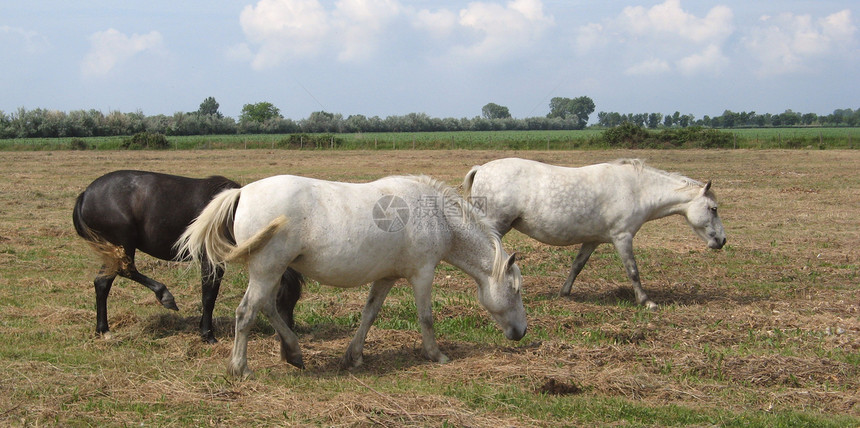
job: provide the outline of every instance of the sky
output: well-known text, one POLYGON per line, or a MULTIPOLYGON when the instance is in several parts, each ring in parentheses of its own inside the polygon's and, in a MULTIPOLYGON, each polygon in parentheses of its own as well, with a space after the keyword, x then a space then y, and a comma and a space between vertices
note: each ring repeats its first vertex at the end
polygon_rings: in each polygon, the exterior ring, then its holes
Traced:
POLYGON ((287 119, 302 120, 315 111, 372 117, 424 113, 432 117, 474 118, 488 102, 506 106, 515 118, 546 116, 551 98, 589 96, 596 104, 591 124, 599 112, 684 114, 718 116, 726 110, 777 114, 787 110, 824 115, 842 108, 860 109, 860 3, 853 1, 729 0, 719 2, 618 0, 588 1, 532 0, 454 2, 421 0, 316 0, 104 1, 33 0, 0 4, 0 110, 10 115, 19 109, 86 110, 141 112, 147 116, 197 110, 205 97, 215 97, 223 114, 237 119, 245 103, 271 102, 287 119))

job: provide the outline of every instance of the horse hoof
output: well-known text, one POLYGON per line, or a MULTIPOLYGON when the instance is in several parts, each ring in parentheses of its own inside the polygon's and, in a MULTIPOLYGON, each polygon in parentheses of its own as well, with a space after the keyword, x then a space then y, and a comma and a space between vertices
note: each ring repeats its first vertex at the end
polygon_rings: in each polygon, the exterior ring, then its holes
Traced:
POLYGON ((165 294, 160 301, 160 302, 163 306, 164 307, 168 309, 178 311, 179 309, 175 302, 174 298, 173 296, 169 294, 165 294))
POLYGON ((218 341, 211 332, 207 334, 202 334, 202 340, 206 343, 210 345, 214 345, 214 344, 218 343, 218 341))
POLYGON ((291 365, 299 369, 305 370, 305 366, 303 362, 303 358, 300 354, 296 359, 295 357, 287 359, 287 362, 291 365))
POLYGON ((658 305, 651 301, 646 301, 645 304, 646 309, 651 310, 649 311, 654 311, 659 309, 659 305, 658 305))
POLYGON ((231 364, 228 368, 228 374, 232 377, 241 380, 247 380, 253 377, 254 373, 247 366, 239 367, 235 367, 231 364))
POLYGON ((112 340, 113 338, 113 336, 111 332, 109 331, 104 332, 99 334, 103 340, 108 341, 112 340))
POLYGON ((423 352, 423 356, 429 360, 435 362, 442 364, 448 363, 450 360, 446 355, 437 350, 436 352, 431 353, 427 352, 423 352))
POLYGON ((359 354, 357 357, 353 357, 352 355, 348 354, 344 356, 341 362, 341 368, 345 370, 351 370, 357 368, 363 364, 363 356, 359 354))

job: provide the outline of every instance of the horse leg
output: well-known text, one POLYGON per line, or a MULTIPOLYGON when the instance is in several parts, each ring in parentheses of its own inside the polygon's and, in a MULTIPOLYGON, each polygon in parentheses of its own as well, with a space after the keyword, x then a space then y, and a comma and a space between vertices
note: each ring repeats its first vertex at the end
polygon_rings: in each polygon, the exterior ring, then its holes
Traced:
MULTIPOLYGON (((305 368, 297 337, 288 323, 292 321, 292 317, 288 320, 282 315, 280 306, 275 304, 275 299, 269 298, 263 302, 262 310, 278 334, 280 342, 280 346, 281 358, 285 361, 294 366, 301 369, 305 368)), ((280 299, 280 295, 283 294, 281 290, 275 290, 273 297, 280 299)))
POLYGON ((637 303, 643 305, 650 310, 658 309, 658 305, 651 301, 642 289, 638 268, 634 257, 632 245, 632 236, 626 236, 613 242, 621 258, 629 278, 631 280, 637 303))
POLYGON ((559 296, 566 296, 570 295, 572 286, 576 278, 584 267, 593 252, 600 243, 587 242, 582 244, 580 249, 572 264, 569 275, 559 292, 559 296))
POLYGON ((247 366, 247 347, 250 330, 258 312, 262 310, 278 333, 291 351, 286 361, 297 367, 303 368, 302 356, 298 344, 298 339, 292 331, 286 326, 286 322, 281 319, 274 305, 281 275, 271 273, 284 271, 263 269, 251 265, 249 269, 251 273, 248 287, 236 311, 235 339, 228 367, 229 374, 242 379, 250 377, 253 373, 247 366))
POLYGON ((131 251, 126 250, 126 257, 124 261, 124 265, 118 271, 119 275, 139 283, 145 286, 154 292, 157 299, 165 308, 179 311, 174 298, 165 285, 144 275, 137 271, 134 261, 135 251, 134 245, 124 245, 123 248, 131 248, 131 251))
POLYGON ((217 343, 214 333, 214 329, 212 320, 215 303, 219 293, 221 281, 224 273, 223 268, 217 267, 213 270, 211 266, 207 263, 201 263, 202 314, 199 328, 202 339, 209 344, 217 343))
POLYGON ((293 313, 296 305, 301 296, 301 290, 304 280, 301 274, 292 269, 288 269, 281 277, 281 285, 277 297, 278 306, 278 311, 290 329, 294 329, 295 325, 293 313))
MULTIPOLYGON (((295 331, 294 310, 295 306, 301 295, 301 290, 303 283, 303 278, 301 274, 289 268, 282 276, 280 288, 277 294, 277 309, 280 316, 284 321, 289 329, 295 331)), ((288 361, 290 353, 290 347, 280 334, 279 336, 280 341, 281 357, 283 360, 288 361)))
POLYGON ((381 279, 373 282, 365 306, 362 311, 360 325, 349 345, 342 361, 341 366, 346 369, 354 368, 360 366, 363 361, 363 348, 366 336, 378 313, 387 295, 396 281, 396 279, 381 279))
POLYGON ((107 339, 111 338, 107 317, 107 299, 113 282, 116 276, 116 272, 108 274, 104 265, 94 280, 94 285, 96 296, 97 325, 96 333, 107 339))
POLYGON ((431 292, 434 269, 428 271, 422 272, 410 279, 413 286, 413 290, 417 311, 419 324, 422 336, 423 348, 423 355, 430 360, 441 363, 447 363, 450 359, 440 351, 435 338, 434 324, 432 310, 432 305, 431 292))

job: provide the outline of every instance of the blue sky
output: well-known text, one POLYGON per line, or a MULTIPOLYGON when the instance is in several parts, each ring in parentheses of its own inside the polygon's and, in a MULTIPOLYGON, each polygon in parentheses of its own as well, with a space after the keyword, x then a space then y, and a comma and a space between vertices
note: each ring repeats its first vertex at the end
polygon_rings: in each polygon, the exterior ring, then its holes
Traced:
POLYGON ((551 97, 591 96, 598 111, 674 113, 715 116, 726 110, 780 113, 786 109, 827 115, 837 108, 860 108, 860 5, 855 1, 728 1, 718 2, 617 0, 593 1, 528 0, 474 2, 383 0, 281 0, 192 2, 149 0, 67 2, 35 0, 0 4, 0 111, 10 114, 20 109, 138 111, 151 115, 197 110, 204 98, 214 96, 223 114, 237 118, 244 104, 268 101, 278 107, 286 118, 303 119, 314 111, 384 117, 419 112, 435 117, 475 117, 489 101, 508 107, 514 117, 544 116, 551 97))

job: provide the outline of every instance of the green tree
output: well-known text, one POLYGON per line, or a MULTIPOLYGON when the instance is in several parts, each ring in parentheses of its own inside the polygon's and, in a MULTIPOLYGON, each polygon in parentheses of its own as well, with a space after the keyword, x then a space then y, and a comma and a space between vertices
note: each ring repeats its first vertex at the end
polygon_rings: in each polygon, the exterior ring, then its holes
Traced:
POLYGON ((493 103, 489 103, 482 107, 482 116, 486 119, 502 119, 511 118, 511 115, 509 111, 508 107, 503 106, 493 103))
POLYGON ((219 111, 219 103, 215 99, 215 98, 210 96, 205 99, 200 105, 197 113, 204 116, 214 116, 221 119, 222 115, 219 111))
POLYGON ((661 122, 663 117, 661 113, 650 113, 647 120, 648 128, 652 129, 656 129, 661 122))
POLYGON ((240 123, 247 122, 252 122, 263 123, 272 119, 281 119, 284 117, 280 114, 280 110, 272 104, 268 102, 260 102, 253 104, 245 104, 242 109, 239 119, 240 123))
POLYGON ((593 100, 586 96, 574 98, 555 97, 550 100, 550 112, 546 118, 553 118, 572 119, 576 120, 578 128, 583 129, 588 121, 589 115, 595 111, 595 104, 593 100))

